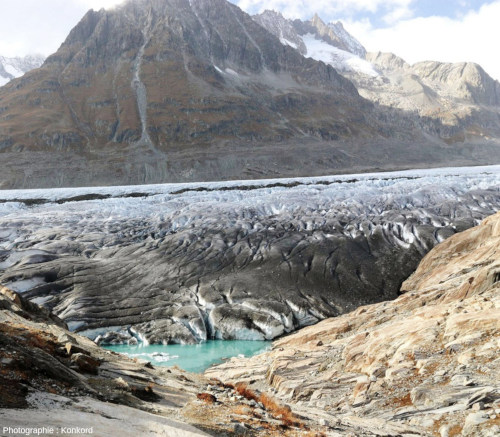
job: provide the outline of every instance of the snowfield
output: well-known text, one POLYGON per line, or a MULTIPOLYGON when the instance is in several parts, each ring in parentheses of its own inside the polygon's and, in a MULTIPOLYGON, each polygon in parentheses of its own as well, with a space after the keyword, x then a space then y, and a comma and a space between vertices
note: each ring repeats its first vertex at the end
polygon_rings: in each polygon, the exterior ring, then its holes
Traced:
POLYGON ((310 57, 318 61, 322 61, 341 71, 353 71, 375 77, 379 76, 379 74, 371 63, 352 53, 340 49, 322 40, 318 39, 312 34, 306 34, 301 37, 307 49, 306 57, 310 57))

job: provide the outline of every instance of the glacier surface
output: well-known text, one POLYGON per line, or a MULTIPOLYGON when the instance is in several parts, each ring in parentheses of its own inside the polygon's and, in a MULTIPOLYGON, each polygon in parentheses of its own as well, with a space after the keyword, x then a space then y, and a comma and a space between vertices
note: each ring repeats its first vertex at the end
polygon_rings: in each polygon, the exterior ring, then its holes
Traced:
POLYGON ((105 332, 125 328, 150 343, 195 343, 210 338, 233 339, 269 339, 327 317, 338 315, 362 305, 396 297, 401 283, 416 267, 421 258, 435 245, 457 232, 475 225, 500 209, 500 166, 436 169, 292 179, 65 189, 0 191, 0 282, 53 310, 75 330, 105 332))

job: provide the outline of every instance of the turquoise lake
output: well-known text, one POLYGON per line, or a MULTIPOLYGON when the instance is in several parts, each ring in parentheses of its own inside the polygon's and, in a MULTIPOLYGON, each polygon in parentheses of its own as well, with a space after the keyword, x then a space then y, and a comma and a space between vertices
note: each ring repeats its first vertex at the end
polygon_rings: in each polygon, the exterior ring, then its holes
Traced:
POLYGON ((172 366, 176 365, 185 370, 198 373, 202 372, 212 365, 220 363, 229 358, 236 356, 242 356, 249 357, 265 351, 271 347, 271 342, 267 341, 215 340, 193 345, 180 345, 176 344, 170 345, 123 345, 105 346, 106 349, 119 353, 125 354, 132 358, 145 359, 158 366, 172 366))

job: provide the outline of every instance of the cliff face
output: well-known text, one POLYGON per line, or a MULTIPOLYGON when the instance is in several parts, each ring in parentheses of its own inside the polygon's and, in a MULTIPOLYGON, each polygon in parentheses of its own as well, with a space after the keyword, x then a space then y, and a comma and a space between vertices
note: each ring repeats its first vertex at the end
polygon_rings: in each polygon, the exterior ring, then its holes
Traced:
POLYGON ((500 102, 500 83, 488 75, 479 65, 472 63, 446 63, 430 61, 409 65, 402 59, 390 53, 368 53, 366 59, 371 62, 380 73, 379 77, 350 77, 356 84, 361 95, 381 105, 413 112, 421 117, 423 127, 429 132, 440 137, 449 144, 458 144, 471 140, 478 141, 485 138, 498 136, 500 129, 498 118, 500 102))
POLYGON ((500 365, 498 357, 500 332, 500 213, 485 220, 480 226, 451 237, 431 251, 423 260, 416 271, 401 287, 402 295, 394 301, 363 307, 349 314, 322 322, 276 342, 271 352, 250 360, 233 359, 228 363, 207 372, 210 376, 222 375, 231 380, 255 380, 264 387, 273 387, 279 396, 289 401, 297 410, 317 415, 339 430, 348 431, 357 426, 357 435, 379 435, 372 430, 380 426, 379 431, 398 434, 415 433, 422 435, 448 435, 493 436, 499 433, 498 412, 500 405, 500 365))

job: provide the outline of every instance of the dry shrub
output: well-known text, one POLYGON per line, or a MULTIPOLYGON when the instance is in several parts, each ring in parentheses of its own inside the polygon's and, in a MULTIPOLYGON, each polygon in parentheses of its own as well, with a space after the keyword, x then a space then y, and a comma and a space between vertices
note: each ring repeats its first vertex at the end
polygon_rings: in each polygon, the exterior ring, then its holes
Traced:
POLYGON ((397 407, 404 407, 413 405, 410 393, 408 393, 404 396, 399 398, 393 398, 391 404, 397 407))
POLYGON ((285 427, 289 427, 296 426, 300 427, 303 425, 294 415, 289 407, 285 405, 280 405, 274 398, 264 393, 260 397, 260 402, 263 404, 265 409, 269 412, 276 418, 282 421, 282 422, 285 427))
POLYGON ((241 396, 245 397, 246 399, 253 400, 257 402, 259 401, 259 397, 257 395, 254 391, 248 388, 247 384, 243 383, 237 383, 235 386, 235 391, 241 396))
POLYGON ((278 403, 277 403, 275 399, 265 393, 262 393, 260 397, 260 401, 264 406, 264 408, 268 411, 272 412, 276 411, 280 407, 278 403))
POLYGON ((198 399, 210 404, 212 404, 216 402, 216 397, 213 395, 209 393, 198 393, 197 396, 198 399))

